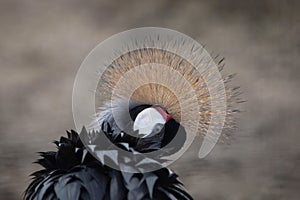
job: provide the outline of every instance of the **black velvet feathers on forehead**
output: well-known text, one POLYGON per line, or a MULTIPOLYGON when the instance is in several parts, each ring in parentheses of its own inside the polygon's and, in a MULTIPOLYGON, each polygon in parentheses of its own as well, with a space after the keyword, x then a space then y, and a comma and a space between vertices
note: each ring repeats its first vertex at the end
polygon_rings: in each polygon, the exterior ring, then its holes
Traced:
MULTIPOLYGON (((167 145, 175 138, 171 147, 168 148, 168 152, 166 152, 166 156, 175 153, 180 150, 183 146, 186 140, 186 134, 185 130, 175 119, 171 118, 164 126, 164 127, 159 134, 150 137, 142 138, 138 138, 126 133, 124 130, 120 129, 113 117, 107 117, 107 121, 103 121, 102 126, 104 125, 105 129, 102 127, 102 131, 107 134, 108 138, 115 144, 124 142, 128 143, 130 147, 131 147, 137 151, 145 153, 145 152, 149 152, 159 150, 167 145), (106 128, 109 127, 109 130, 106 128)), ((130 116, 132 119, 134 121, 139 113, 145 109, 154 106, 147 104, 140 104, 133 107, 129 110, 130 116)))
POLYGON ((132 120, 135 121, 136 118, 138 114, 142 111, 147 108, 152 107, 152 105, 147 104, 143 104, 138 106, 137 106, 129 110, 130 115, 132 120))

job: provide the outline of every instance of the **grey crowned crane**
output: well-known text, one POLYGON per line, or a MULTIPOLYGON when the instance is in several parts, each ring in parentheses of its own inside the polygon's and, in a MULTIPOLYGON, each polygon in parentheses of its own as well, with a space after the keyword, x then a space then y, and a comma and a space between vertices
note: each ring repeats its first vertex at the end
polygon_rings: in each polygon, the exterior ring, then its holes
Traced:
MULTIPOLYGON (((58 151, 40 152, 41 158, 35 161, 44 168, 33 173, 33 179, 24 194, 24 200, 96 200, 155 199, 160 200, 175 199, 188 200, 193 199, 183 187, 176 174, 168 168, 162 166, 151 171, 130 172, 116 169, 106 164, 110 162, 117 166, 131 167, 130 161, 142 166, 159 165, 164 158, 181 150, 185 143, 192 127, 196 127, 195 134, 202 134, 207 132, 209 126, 218 126, 221 122, 224 129, 229 130, 234 127, 233 114, 239 111, 235 109, 235 103, 239 102, 238 93, 238 88, 231 88, 227 84, 233 76, 224 77, 214 81, 225 83, 226 110, 216 110, 211 108, 212 99, 205 77, 210 78, 209 70, 203 71, 204 75, 199 73, 190 62, 176 54, 159 48, 142 48, 125 53, 116 59, 106 68, 99 83, 100 96, 110 103, 100 105, 92 128, 86 129, 84 126, 79 134, 75 131, 67 132, 67 137, 61 137, 59 141, 54 142, 58 151), (113 146, 135 155, 134 161, 111 150, 113 146), (211 120, 212 114, 221 113, 227 115, 224 123, 217 120, 211 120), (146 153, 158 151, 168 146, 154 158, 148 158, 146 153), (111 104, 112 91, 117 94, 111 104), (183 115, 187 116, 186 123, 182 123, 183 115), (129 102, 129 106, 123 103, 124 99, 129 102), (101 159, 93 154, 103 155, 101 159), (149 80, 146 85, 144 80, 149 80), (195 107, 199 105, 199 111, 195 107), (122 127, 118 121, 122 121, 122 127), (164 67, 168 66, 171 71, 164 67), (172 143, 176 145, 167 146, 172 143), (126 111, 129 115, 125 116, 126 111)), ((184 51, 194 53, 194 46, 189 49, 185 47, 184 51)), ((220 71, 222 67, 222 60, 216 63, 220 71)), ((214 88, 218 95, 217 82, 214 88)))

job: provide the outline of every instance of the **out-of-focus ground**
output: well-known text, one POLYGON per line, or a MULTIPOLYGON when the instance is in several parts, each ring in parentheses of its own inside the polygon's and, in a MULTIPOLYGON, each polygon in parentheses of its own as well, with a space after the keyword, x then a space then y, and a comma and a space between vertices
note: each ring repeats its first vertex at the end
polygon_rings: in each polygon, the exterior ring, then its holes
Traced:
POLYGON ((111 0, 103 1, 55 0, 49 1, 27 0, 0 0, 0 164, 0 199, 20 200, 29 180, 28 174, 40 168, 31 164, 37 157, 35 152, 54 149, 51 141, 60 137, 66 129, 74 128, 71 106, 71 98, 73 83, 77 70, 85 57, 93 47, 113 34, 135 27, 156 26, 174 29, 189 35, 206 46, 207 50, 226 57, 226 72, 238 73, 234 83, 242 87, 243 98, 249 100, 241 108, 246 111, 239 116, 238 123, 240 128, 232 134, 229 144, 218 144, 211 154, 203 160, 199 160, 197 156, 200 140, 195 142, 188 152, 170 167, 178 173, 188 190, 195 199, 226 199, 235 200, 286 199, 300 199, 300 117, 300 68, 299 64, 300 42, 299 34, 300 12, 299 1, 294 0, 244 1, 233 0, 219 1, 176 1, 172 0, 146 1, 121 1, 111 0))

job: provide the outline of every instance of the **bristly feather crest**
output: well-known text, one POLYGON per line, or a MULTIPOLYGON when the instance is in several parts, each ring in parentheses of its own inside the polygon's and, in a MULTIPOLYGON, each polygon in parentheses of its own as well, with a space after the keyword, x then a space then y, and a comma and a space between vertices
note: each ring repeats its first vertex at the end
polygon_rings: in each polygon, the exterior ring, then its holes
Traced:
MULTIPOLYGON (((203 76, 209 79, 213 78, 209 70, 204 71, 204 75, 199 73, 188 61, 173 53, 161 49, 149 48, 145 48, 129 52, 121 56, 111 63, 102 76, 98 86, 98 90, 101 96, 110 97, 114 95, 115 99, 119 98, 129 99, 133 101, 140 102, 147 104, 158 104, 165 108, 172 116, 176 121, 181 122, 181 111, 183 108, 189 112, 184 114, 189 115, 192 120, 199 116, 199 122, 198 126, 191 120, 188 126, 193 127, 197 126, 198 132, 203 136, 207 131, 209 126, 214 127, 220 126, 220 121, 211 121, 212 112, 211 105, 211 98, 208 87, 203 76), (158 66, 156 64, 168 66, 182 78, 177 78, 170 72, 163 67, 158 66), (176 95, 167 87, 171 85, 177 90, 178 94, 176 95), (196 92, 196 100, 190 97, 193 95, 188 85, 196 92), (197 105, 200 105, 200 111, 195 115, 195 109, 197 105), (149 84, 143 84, 145 80, 149 80, 149 84), (158 84, 163 81, 166 85, 158 84)), ((224 126, 224 134, 235 128, 235 113, 238 113, 237 104, 243 102, 238 96, 240 93, 238 87, 232 87, 228 84, 235 75, 230 75, 220 80, 216 80, 213 90, 219 91, 218 82, 222 81, 225 86, 227 108, 225 111, 220 109, 214 112, 226 115, 226 120, 224 126)), ((100 115, 110 109, 109 104, 105 106, 101 105, 99 111, 98 120, 100 115)), ((223 58, 216 63, 220 71, 224 67, 223 58)), ((185 49, 186 52, 191 51, 191 56, 198 57, 193 53, 194 50, 192 46, 191 49, 185 49)), ((198 63, 205 65, 207 61, 203 60, 203 63, 198 63)), ((221 91, 219 97, 222 98, 221 91)), ((108 103, 112 99, 107 99, 108 103)), ((227 136, 223 134, 224 138, 227 136)))

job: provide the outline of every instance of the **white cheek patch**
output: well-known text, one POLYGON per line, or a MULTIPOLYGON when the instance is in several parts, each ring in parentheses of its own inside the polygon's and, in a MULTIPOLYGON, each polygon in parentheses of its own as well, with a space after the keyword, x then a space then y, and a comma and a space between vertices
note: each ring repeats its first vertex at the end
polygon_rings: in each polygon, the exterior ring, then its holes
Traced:
POLYGON ((156 124, 165 124, 166 121, 165 120, 163 117, 156 109, 152 108, 147 108, 138 114, 134 122, 133 130, 136 131, 138 131, 140 137, 146 137, 152 133, 152 131, 156 124))
POLYGON ((138 123, 138 127, 141 128, 147 127, 147 125, 151 123, 152 119, 151 121, 151 116, 146 113, 141 113, 141 114, 137 116, 136 120, 138 123))

